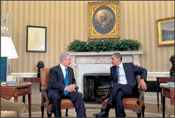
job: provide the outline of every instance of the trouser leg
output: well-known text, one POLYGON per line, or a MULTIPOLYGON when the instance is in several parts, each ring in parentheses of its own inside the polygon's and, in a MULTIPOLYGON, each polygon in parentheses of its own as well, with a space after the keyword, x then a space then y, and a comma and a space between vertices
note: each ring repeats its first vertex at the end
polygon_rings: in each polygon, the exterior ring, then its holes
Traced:
POLYGON ((77 117, 82 117, 80 118, 84 117, 82 118, 86 117, 85 108, 82 96, 82 94, 78 92, 72 92, 68 94, 68 95, 73 103, 74 103, 75 109, 77 113, 77 117))
POLYGON ((126 115, 124 111, 124 108, 122 102, 123 92, 119 90, 117 93, 116 97, 115 98, 115 109, 116 117, 125 117, 126 115))
POLYGON ((57 118, 61 117, 61 97, 59 95, 55 93, 54 95, 53 93, 51 100, 52 98, 52 107, 55 117, 59 117, 57 118))
POLYGON ((127 84, 128 85, 124 85, 117 83, 115 85, 114 83, 114 87, 113 85, 112 91, 109 97, 108 102, 107 104, 111 106, 114 106, 116 110, 116 117, 121 116, 123 116, 124 118, 125 114, 124 109, 122 103, 123 96, 124 97, 130 97, 132 94, 132 88, 127 84))
POLYGON ((113 103, 117 92, 119 88, 119 84, 118 83, 114 84, 114 85, 112 89, 112 91, 108 99, 108 103, 106 104, 113 106, 113 103))

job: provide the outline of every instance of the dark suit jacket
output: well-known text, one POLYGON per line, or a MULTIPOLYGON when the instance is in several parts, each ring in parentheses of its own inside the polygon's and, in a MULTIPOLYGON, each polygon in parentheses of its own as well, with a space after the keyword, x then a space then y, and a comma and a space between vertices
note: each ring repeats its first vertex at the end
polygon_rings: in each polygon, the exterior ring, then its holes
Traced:
MULTIPOLYGON (((60 65, 58 65, 56 66, 51 68, 50 71, 50 76, 48 88, 49 95, 53 93, 54 92, 59 93, 57 94, 62 94, 64 93, 65 85, 64 76, 62 71, 60 65)), ((74 77, 74 73, 72 68, 70 67, 68 67, 68 75, 69 85, 72 84, 76 84, 76 81, 74 77)))
MULTIPOLYGON (((142 77, 146 82, 147 74, 147 70, 143 68, 136 66, 132 63, 123 63, 124 71, 126 76, 127 82, 133 89, 136 85, 136 75, 141 75, 141 79, 142 77)), ((110 69, 111 83, 112 84, 117 82, 118 80, 117 76, 116 75, 116 66, 112 66, 110 69)))

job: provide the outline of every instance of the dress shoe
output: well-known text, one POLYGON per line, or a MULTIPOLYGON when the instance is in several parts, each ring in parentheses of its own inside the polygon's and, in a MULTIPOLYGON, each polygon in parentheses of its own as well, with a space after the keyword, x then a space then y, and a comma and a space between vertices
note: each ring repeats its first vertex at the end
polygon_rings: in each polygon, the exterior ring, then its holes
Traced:
POLYGON ((103 117, 108 117, 108 111, 107 113, 105 109, 101 109, 101 112, 97 113, 98 114, 94 114, 93 113, 94 117, 98 118, 103 117))

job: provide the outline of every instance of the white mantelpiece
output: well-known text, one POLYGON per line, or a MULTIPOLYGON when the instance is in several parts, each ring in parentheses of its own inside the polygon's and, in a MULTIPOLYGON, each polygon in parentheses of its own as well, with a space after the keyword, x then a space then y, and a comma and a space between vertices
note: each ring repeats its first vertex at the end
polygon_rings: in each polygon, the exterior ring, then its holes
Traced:
POLYGON ((113 52, 69 52, 72 58, 72 62, 71 66, 74 70, 75 72, 75 76, 77 83, 77 84, 79 87, 79 92, 82 92, 83 94, 83 75, 86 73, 109 73, 110 71, 110 67, 112 66, 111 61, 111 56, 114 52, 115 53, 119 52, 123 57, 122 61, 125 62, 132 62, 136 65, 140 66, 140 55, 143 54, 143 51, 117 51, 113 52))

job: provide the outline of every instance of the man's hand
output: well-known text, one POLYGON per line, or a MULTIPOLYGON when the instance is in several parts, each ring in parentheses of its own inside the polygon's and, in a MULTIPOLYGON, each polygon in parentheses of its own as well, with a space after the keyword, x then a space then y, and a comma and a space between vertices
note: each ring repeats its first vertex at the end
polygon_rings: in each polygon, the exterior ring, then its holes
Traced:
POLYGON ((147 86, 143 78, 142 80, 141 78, 140 83, 138 86, 139 90, 141 88, 145 90, 147 89, 147 86))
POLYGON ((72 84, 66 87, 66 91, 70 92, 74 91, 76 86, 74 85, 76 84, 72 84))

